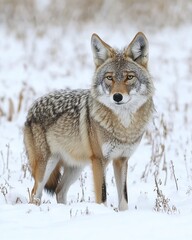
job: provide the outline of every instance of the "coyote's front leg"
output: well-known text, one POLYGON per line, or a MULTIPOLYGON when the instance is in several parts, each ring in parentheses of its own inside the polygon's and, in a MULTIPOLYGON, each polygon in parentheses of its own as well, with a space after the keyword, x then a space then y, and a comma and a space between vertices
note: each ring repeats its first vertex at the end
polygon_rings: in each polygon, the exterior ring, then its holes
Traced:
POLYGON ((117 189, 118 193, 119 205, 119 209, 120 211, 127 210, 128 208, 128 204, 127 187, 127 173, 128 163, 127 158, 121 157, 117 159, 116 158, 113 162, 113 165, 116 182, 117 189))
POLYGON ((105 174, 105 168, 101 159, 94 157, 92 159, 92 166, 94 181, 95 190, 96 202, 99 203, 106 203, 106 197, 107 199, 106 192, 105 174))

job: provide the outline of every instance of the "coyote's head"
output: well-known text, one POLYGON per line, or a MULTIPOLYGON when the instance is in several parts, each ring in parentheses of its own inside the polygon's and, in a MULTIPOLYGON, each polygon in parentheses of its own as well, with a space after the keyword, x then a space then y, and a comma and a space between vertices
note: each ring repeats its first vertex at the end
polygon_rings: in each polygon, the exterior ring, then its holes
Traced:
POLYGON ((140 32, 134 38, 130 44, 122 51, 114 49, 107 44, 102 40, 95 34, 92 35, 91 43, 93 54, 94 60, 96 67, 95 73, 93 81, 92 92, 93 97, 111 109, 114 110, 118 108, 129 110, 130 112, 134 112, 141 106, 150 98, 152 97, 154 90, 153 83, 150 75, 147 69, 148 57, 148 42, 144 34, 140 32))

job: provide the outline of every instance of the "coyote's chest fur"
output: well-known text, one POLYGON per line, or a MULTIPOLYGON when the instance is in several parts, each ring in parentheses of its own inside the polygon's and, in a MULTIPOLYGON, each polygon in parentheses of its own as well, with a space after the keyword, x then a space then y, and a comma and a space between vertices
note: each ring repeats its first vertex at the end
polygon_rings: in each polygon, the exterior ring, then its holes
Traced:
POLYGON ((115 113, 110 109, 109 109, 97 102, 93 102, 91 115, 95 122, 96 121, 99 127, 97 135, 100 142, 102 154, 105 159, 110 160, 123 157, 124 158, 129 158, 135 150, 139 143, 143 135, 150 120, 153 107, 153 101, 148 101, 133 114, 127 114, 119 112, 121 115, 121 117, 115 113))
POLYGON ((139 143, 139 139, 138 142, 133 143, 135 144, 127 144, 123 143, 123 144, 115 142, 117 141, 112 141, 104 143, 102 146, 102 151, 104 158, 108 160, 120 158, 119 157, 125 158, 130 157, 138 145, 139 143))
MULTIPOLYGON (((91 113, 92 118, 93 118, 103 130, 104 131, 104 135, 106 136, 113 141, 114 139, 114 143, 118 145, 118 143, 123 143, 126 145, 134 144, 134 143, 138 142, 146 129, 147 125, 150 121, 153 109, 153 103, 151 99, 144 104, 133 114, 130 114, 132 113, 126 115, 125 113, 119 111, 118 115, 115 113, 110 109, 97 102, 92 103, 93 105, 91 113)), ((109 140, 106 141, 109 142, 109 140)))

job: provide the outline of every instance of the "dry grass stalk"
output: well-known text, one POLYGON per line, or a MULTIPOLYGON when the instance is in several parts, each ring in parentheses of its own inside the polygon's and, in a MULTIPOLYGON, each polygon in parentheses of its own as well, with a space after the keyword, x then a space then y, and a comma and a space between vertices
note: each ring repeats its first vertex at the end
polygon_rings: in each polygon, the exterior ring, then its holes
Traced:
POLYGON ((177 208, 174 205, 170 206, 170 199, 165 197, 165 196, 162 191, 163 190, 160 190, 158 182, 156 176, 155 177, 155 190, 157 194, 157 197, 156 198, 154 210, 158 212, 164 212, 162 213, 172 214, 178 212, 177 208))
POLYGON ((171 163, 171 166, 172 172, 174 179, 177 191, 179 190, 177 180, 179 179, 176 178, 175 171, 173 163, 172 159, 170 163, 171 163))
POLYGON ((18 105, 17 112, 18 114, 21 110, 21 108, 23 101, 23 97, 24 99, 23 92, 24 90, 23 89, 20 91, 18 105))
POLYGON ((87 216, 85 215, 90 215, 91 213, 87 205, 85 209, 86 210, 76 210, 74 211, 71 207, 70 212, 70 218, 74 218, 78 216, 78 215, 87 216))
POLYGON ((8 121, 12 121, 13 120, 14 110, 14 106, 13 102, 11 98, 9 98, 9 107, 7 119, 8 121))
POLYGON ((29 199, 28 203, 32 203, 33 201, 32 195, 30 190, 31 189, 27 188, 28 195, 28 199, 29 199))
POLYGON ((1 107, 0 108, 0 116, 1 118, 4 114, 4 113, 1 107))
POLYGON ((4 197, 6 203, 7 203, 7 199, 6 196, 8 192, 8 190, 6 186, 1 184, 0 187, 0 191, 1 193, 4 197))

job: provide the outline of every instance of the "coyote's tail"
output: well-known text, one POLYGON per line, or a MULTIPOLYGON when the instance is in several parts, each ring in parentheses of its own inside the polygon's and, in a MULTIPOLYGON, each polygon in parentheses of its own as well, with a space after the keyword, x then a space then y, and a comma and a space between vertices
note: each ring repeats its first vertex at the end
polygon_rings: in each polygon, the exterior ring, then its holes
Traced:
POLYGON ((44 188, 45 188, 45 189, 49 194, 53 195, 56 191, 56 189, 61 177, 61 173, 62 165, 61 161, 60 161, 55 168, 49 178, 44 188))
POLYGON ((29 163, 32 176, 34 177, 35 175, 35 170, 37 166, 37 161, 36 157, 37 157, 35 144, 34 141, 33 135, 31 127, 27 126, 25 126, 24 129, 24 142, 29 163))

